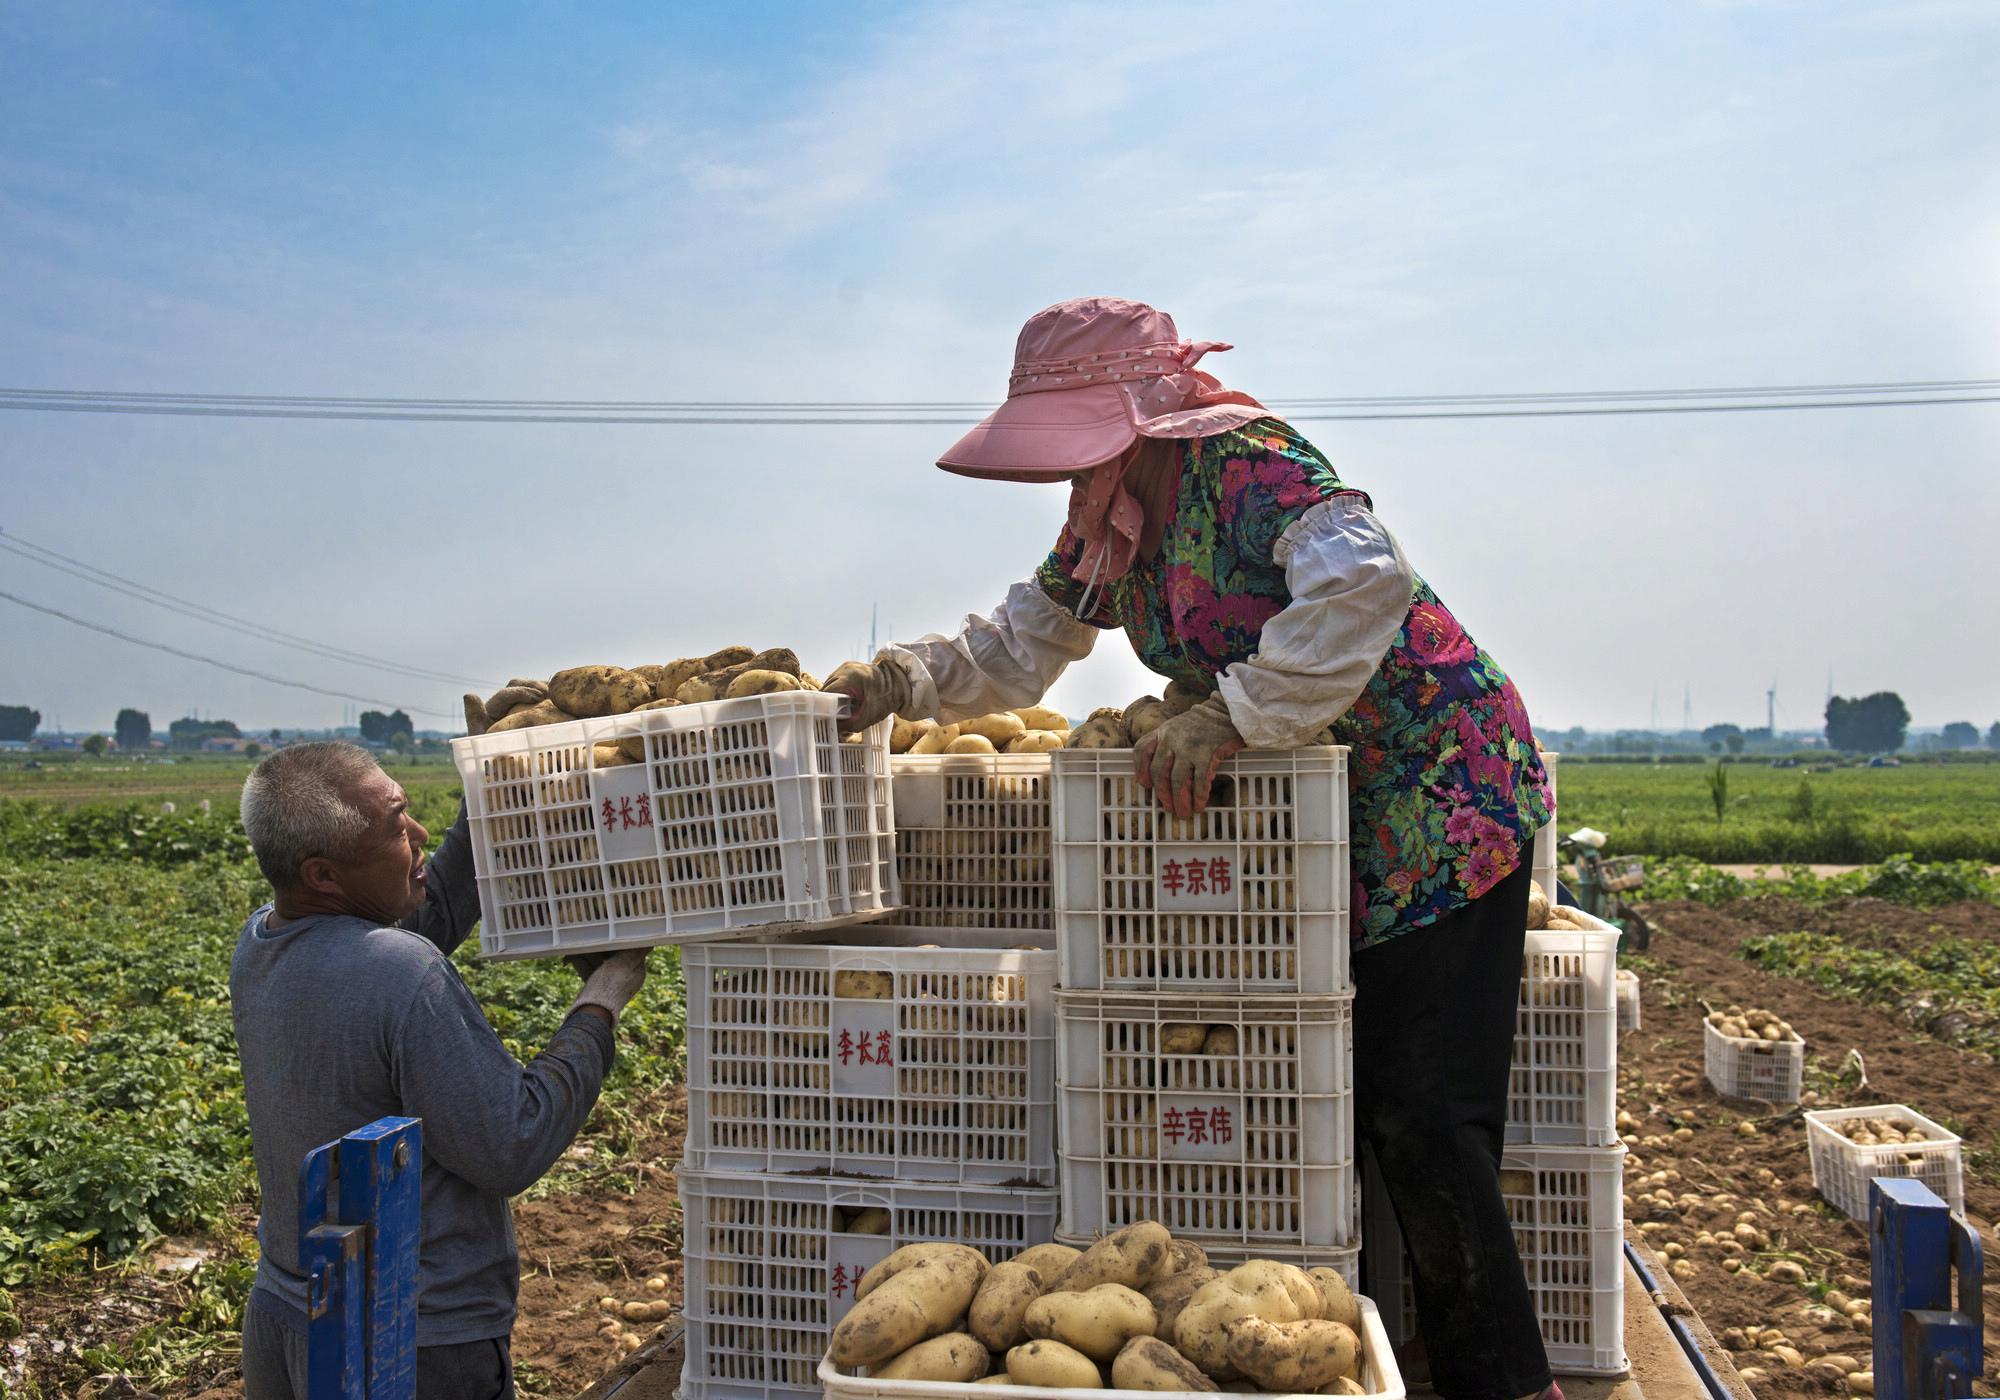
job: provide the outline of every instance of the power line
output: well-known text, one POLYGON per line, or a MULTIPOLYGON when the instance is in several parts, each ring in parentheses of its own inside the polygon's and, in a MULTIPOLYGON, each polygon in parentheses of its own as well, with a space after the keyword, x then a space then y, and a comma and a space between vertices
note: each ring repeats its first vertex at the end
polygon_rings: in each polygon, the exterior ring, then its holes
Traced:
MULTIPOLYGON (((93 390, 0 388, 0 410, 283 419, 689 426, 963 426, 991 405, 961 401, 789 401, 719 400, 652 401, 424 398, 246 395, 93 390)), ((1603 416, 1919 406, 2000 402, 2000 379, 1936 379, 1667 389, 1617 389, 1504 393, 1272 398, 1271 407, 1301 421, 1603 416)))
POLYGON ((113 573, 0 530, 0 549, 29 561, 107 589, 232 632, 336 660, 417 679, 497 688, 500 682, 431 671, 336 647, 216 610, 113 573))
POLYGON ((126 642, 206 664, 245 676, 292 688, 345 699, 449 719, 455 717, 450 713, 322 687, 281 677, 129 634, 20 597, 0 589, 0 598, 23 607, 126 642))

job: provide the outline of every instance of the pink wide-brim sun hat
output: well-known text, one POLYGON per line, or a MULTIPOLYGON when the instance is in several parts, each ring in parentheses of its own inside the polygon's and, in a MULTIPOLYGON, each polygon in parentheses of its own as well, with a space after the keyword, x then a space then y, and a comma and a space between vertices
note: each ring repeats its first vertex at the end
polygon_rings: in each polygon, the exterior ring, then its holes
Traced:
POLYGON ((1251 396, 1226 389, 1211 375, 1193 367, 1207 352, 1230 349, 1226 342, 1183 342, 1171 317, 1142 303, 1105 296, 1062 301, 1030 317, 1020 333, 1006 401, 938 458, 940 468, 972 477, 1029 481, 1058 478, 1118 458, 1139 438, 1203 438, 1273 414, 1251 396))

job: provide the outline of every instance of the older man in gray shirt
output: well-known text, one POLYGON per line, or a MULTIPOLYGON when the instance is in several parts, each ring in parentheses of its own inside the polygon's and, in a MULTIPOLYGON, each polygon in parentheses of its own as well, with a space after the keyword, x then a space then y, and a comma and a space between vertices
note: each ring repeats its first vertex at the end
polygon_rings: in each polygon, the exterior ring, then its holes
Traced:
POLYGON ((421 1400, 497 1400, 514 1394, 509 1346, 520 1272, 508 1201, 543 1174, 575 1138, 611 1066, 617 1017, 644 981, 644 952, 632 951, 594 961, 571 1012, 540 1055, 524 1067, 505 1049, 448 957, 471 931, 479 912, 464 811, 427 862, 428 832, 410 816, 407 796, 364 749, 335 742, 285 748, 264 759, 245 784, 241 812, 250 843, 276 898, 248 919, 231 964, 231 996, 261 1195, 260 1261, 243 1329, 246 1400, 305 1400, 306 1279, 299 1266, 297 1185, 305 1153, 388 1114, 424 1119, 416 1382, 421 1400))

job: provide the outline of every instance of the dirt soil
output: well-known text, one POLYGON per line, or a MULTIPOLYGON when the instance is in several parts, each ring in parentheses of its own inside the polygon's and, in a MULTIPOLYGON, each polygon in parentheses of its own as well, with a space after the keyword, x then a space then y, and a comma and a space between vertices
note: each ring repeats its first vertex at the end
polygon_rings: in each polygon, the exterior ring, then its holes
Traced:
MULTIPOLYGON (((1973 903, 1927 912, 1861 899, 1815 909, 1770 899, 1719 906, 1673 903, 1648 906, 1655 936, 1642 961, 1642 1028, 1621 1038, 1621 1103, 1628 1146, 1627 1213, 1657 1251, 1678 1243, 1687 1253, 1676 1279, 1713 1333, 1727 1340, 1734 1329, 1777 1328, 1800 1362, 1751 1341, 1734 1358, 1758 1395, 1841 1396, 1849 1392, 1823 1357, 1849 1357, 1869 1367, 1871 1343, 1866 1323, 1813 1310, 1829 1288, 1858 1300, 1869 1297, 1867 1232, 1822 1201, 1813 1187, 1803 1119, 1774 1107, 1721 1100, 1703 1074, 1702 1003, 1766 1008, 1789 1020, 1807 1043, 1807 1108, 1902 1103, 1963 1128, 1967 1148, 1990 1147, 2000 1136, 2000 1065, 1930 1038, 1894 1009, 1831 997, 1795 980, 1762 972, 1738 956, 1743 940, 1768 932, 1808 929, 1903 951, 1943 937, 2000 939, 2000 908, 1973 903), (1737 1272, 1727 1272, 1728 1243, 1699 1243, 1702 1232, 1729 1238, 1740 1219, 1762 1232, 1768 1243, 1743 1250, 1737 1272), (1869 1084, 1835 1078, 1850 1048, 1863 1052, 1869 1084), (1804 1284, 1766 1278, 1768 1267, 1786 1259, 1804 1267, 1804 1284)), ((1989 1156, 1965 1167, 1965 1204, 1990 1259, 1999 1247, 2000 1180, 1989 1156)), ((1989 1345, 1986 1373, 1974 1393, 2000 1395, 2000 1349, 1989 1345)), ((1987 1290, 1986 1335, 2000 1338, 2000 1290, 1987 1290)))

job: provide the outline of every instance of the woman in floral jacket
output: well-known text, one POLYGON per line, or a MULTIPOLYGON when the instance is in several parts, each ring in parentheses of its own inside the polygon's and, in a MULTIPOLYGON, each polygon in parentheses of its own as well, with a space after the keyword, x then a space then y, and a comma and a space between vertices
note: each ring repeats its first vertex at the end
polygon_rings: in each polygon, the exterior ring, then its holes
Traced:
POLYGON ((1122 628, 1147 667, 1206 698, 1149 734, 1136 750, 1139 777, 1176 816, 1203 810, 1220 761, 1242 748, 1301 748, 1330 728, 1349 749, 1357 1128, 1374 1151, 1410 1250, 1420 1322, 1446 1400, 1516 1400, 1554 1389, 1497 1182, 1528 894, 1527 844, 1554 810, 1526 713, 1514 685, 1410 566, 1363 491, 1342 482, 1324 456, 1273 413, 1193 366, 1219 344, 1182 342, 1170 318, 1139 303, 1091 297, 1051 306, 1023 328, 1007 402, 939 459, 946 470, 989 479, 1072 482, 1071 518, 1047 560, 989 616, 837 669, 826 685, 855 697, 855 727, 895 714, 952 720, 1037 702, 1069 663, 1087 654, 1099 630, 1122 628))

